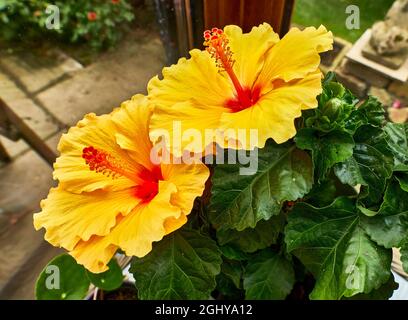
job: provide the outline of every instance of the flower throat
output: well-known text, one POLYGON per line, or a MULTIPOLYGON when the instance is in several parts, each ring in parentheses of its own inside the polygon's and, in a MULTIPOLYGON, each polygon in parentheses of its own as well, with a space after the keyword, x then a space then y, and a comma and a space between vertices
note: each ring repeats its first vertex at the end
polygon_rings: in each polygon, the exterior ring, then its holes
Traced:
POLYGON ((234 113, 250 107, 256 103, 259 98, 260 90, 256 88, 253 90, 242 86, 233 70, 233 67, 235 60, 233 60, 233 53, 228 45, 229 41, 222 29, 212 28, 211 31, 207 29, 204 33, 204 45, 206 46, 206 50, 210 53, 211 57, 215 59, 217 68, 218 67, 221 72, 226 72, 233 83, 237 95, 234 99, 230 99, 226 102, 226 106, 230 108, 234 113))

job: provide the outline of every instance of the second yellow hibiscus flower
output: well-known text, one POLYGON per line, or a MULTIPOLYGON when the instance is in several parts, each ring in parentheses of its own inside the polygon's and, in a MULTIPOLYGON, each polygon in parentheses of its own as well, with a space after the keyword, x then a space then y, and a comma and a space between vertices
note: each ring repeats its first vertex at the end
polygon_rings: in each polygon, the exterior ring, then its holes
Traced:
POLYGON ((332 49, 332 34, 322 26, 318 28, 310 27, 302 31, 293 27, 281 40, 268 24, 264 23, 245 35, 238 26, 226 26, 223 30, 215 28, 204 33, 206 50, 192 49, 190 59, 181 58, 177 64, 163 69, 163 79, 153 78, 148 85, 149 98, 156 106, 150 126, 150 137, 154 142, 167 131, 166 145, 175 155, 180 155, 185 151, 200 153, 212 142, 217 142, 222 146, 248 150, 258 147, 262 148, 268 138, 272 138, 278 143, 282 143, 293 137, 296 133, 294 122, 295 118, 300 117, 302 110, 318 107, 316 98, 321 92, 320 53, 332 49), (175 142, 179 138, 175 129, 180 129, 182 134, 189 130, 198 130, 199 138, 192 141, 191 137, 175 142), (244 130, 244 135, 236 134, 239 130, 244 130), (236 145, 227 145, 234 140, 236 145), (254 140, 252 135, 255 129, 256 135, 254 140))

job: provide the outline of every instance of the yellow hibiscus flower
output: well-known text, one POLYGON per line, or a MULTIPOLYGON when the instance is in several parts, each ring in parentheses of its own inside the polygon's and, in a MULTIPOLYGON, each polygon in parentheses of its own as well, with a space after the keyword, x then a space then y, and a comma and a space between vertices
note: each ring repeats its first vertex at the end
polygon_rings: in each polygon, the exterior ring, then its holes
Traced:
POLYGON ((141 95, 137 95, 125 102, 109 115, 98 116, 89 114, 61 138, 58 148, 61 154, 54 166, 54 178, 59 180, 59 185, 51 190, 47 198, 41 202, 42 211, 34 215, 34 225, 36 229, 46 228, 45 239, 55 246, 66 248, 74 258, 92 272, 99 273, 108 270, 107 264, 119 247, 128 255, 142 257, 152 250, 152 242, 161 240, 163 236, 181 227, 187 220, 186 216, 190 213, 195 198, 202 194, 209 172, 208 168, 202 163, 186 164, 170 164, 153 162, 150 155, 152 147, 148 134, 148 130, 151 112, 147 98, 141 95))
POLYGON ((244 35, 239 27, 233 25, 227 26, 223 30, 215 28, 204 33, 206 50, 190 50, 191 59, 181 58, 177 64, 163 69, 163 79, 153 78, 148 85, 149 98, 156 106, 151 122, 151 138, 154 142, 167 131, 166 145, 176 155, 181 155, 185 151, 202 153, 211 142, 217 142, 226 148, 228 142, 234 141, 238 144, 228 146, 249 150, 255 147, 263 147, 268 138, 272 138, 278 143, 282 143, 293 137, 296 133, 294 122, 295 118, 300 117, 302 110, 318 107, 316 98, 321 92, 320 53, 332 49, 332 33, 322 26, 318 28, 310 27, 303 30, 293 28, 280 40, 269 24, 264 23, 244 35), (181 138, 178 129, 183 133, 190 130, 198 130, 200 138, 192 141, 191 134, 181 138), (251 134, 255 129, 256 139, 251 140, 251 134))

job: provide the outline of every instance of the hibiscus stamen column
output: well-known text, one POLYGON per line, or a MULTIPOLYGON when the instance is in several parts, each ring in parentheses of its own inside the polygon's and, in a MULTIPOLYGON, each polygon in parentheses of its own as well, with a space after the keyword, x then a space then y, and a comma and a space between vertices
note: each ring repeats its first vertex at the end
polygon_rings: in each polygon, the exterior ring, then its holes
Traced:
POLYGON ((103 174, 110 177, 115 178, 119 176, 125 176, 130 179, 134 181, 134 176, 126 171, 124 167, 110 154, 102 150, 97 149, 92 146, 88 146, 83 149, 82 156, 86 163, 89 167, 91 171, 103 174))
POLYGON ((233 70, 234 61, 232 57, 233 53, 228 45, 228 40, 222 29, 212 28, 211 31, 207 29, 204 33, 204 37, 205 41, 204 44, 207 48, 207 50, 216 61, 217 67, 222 71, 226 71, 234 86, 242 109, 248 108, 254 104, 251 98, 251 90, 243 87, 240 82, 233 70))
POLYGON ((158 184, 159 180, 163 180, 161 170, 159 166, 153 166, 152 169, 143 169, 137 174, 133 173, 131 169, 125 167, 113 156, 106 151, 97 149, 92 146, 88 146, 83 149, 82 156, 91 171, 103 174, 114 179, 120 176, 124 176, 138 184, 134 188, 134 196, 141 199, 144 202, 148 202, 153 199, 158 192, 158 184))

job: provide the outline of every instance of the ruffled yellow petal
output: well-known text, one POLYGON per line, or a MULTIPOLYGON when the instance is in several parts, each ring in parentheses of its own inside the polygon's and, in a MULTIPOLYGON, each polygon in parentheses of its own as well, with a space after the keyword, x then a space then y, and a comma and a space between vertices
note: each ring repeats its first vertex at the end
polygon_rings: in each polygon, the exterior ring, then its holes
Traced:
POLYGON ((272 47, 266 55, 265 62, 257 80, 256 85, 260 86, 262 90, 261 92, 265 93, 273 87, 273 81, 277 79, 283 80, 287 82, 295 79, 299 79, 303 78, 310 73, 314 72, 318 69, 320 62, 320 58, 319 53, 332 49, 333 37, 331 32, 327 32, 325 26, 321 26, 317 29, 313 27, 306 28, 302 31, 296 28, 292 28, 276 45, 272 47))
POLYGON ((80 242, 71 253, 78 262, 83 265, 89 270, 96 273, 102 272, 107 269, 106 265, 109 260, 109 256, 115 247, 120 247, 129 256, 133 256, 142 257, 151 251, 153 242, 161 240, 167 234, 169 230, 173 231, 176 220, 178 228, 187 221, 182 215, 180 208, 172 205, 170 200, 172 196, 177 190, 176 186, 170 182, 160 181, 159 186, 159 192, 153 200, 147 204, 140 204, 128 215, 120 220, 107 236, 103 237, 95 237, 87 241, 80 242), (167 231, 164 224, 167 224, 167 231))
POLYGON ((94 114, 88 114, 76 126, 71 128, 67 133, 63 135, 58 145, 58 149, 61 154, 54 165, 54 178, 59 180, 61 188, 75 193, 88 192, 100 189, 122 190, 131 187, 135 183, 125 177, 119 177, 114 180, 110 177, 91 170, 82 157, 83 149, 90 146, 94 147, 112 154, 128 167, 130 171, 137 172, 140 168, 116 142, 115 137, 116 129, 111 119, 110 115, 97 116, 94 114))
POLYGON ((114 242, 124 250, 127 255, 142 257, 151 251, 152 247, 152 242, 161 240, 166 233, 164 226, 165 221, 170 218, 179 218, 181 214, 181 209, 171 204, 170 200, 173 194, 178 191, 175 185, 166 181, 160 181, 159 186, 159 192, 153 200, 146 205, 139 205, 129 216, 124 218, 117 227, 113 230, 112 235, 114 242))
POLYGON ((221 123, 227 139, 238 140, 238 146, 247 150, 256 147, 263 148, 267 139, 272 138, 278 143, 282 143, 293 137, 296 133, 296 129, 294 123, 295 118, 300 117, 302 109, 317 108, 317 101, 316 97, 321 93, 321 72, 317 71, 300 80, 296 80, 286 83, 282 82, 267 94, 263 96, 255 106, 236 113, 226 113, 222 115, 221 123), (257 139, 251 139, 250 134, 250 129, 254 129, 258 130, 257 139), (244 134, 238 135, 239 130, 244 134))
POLYGON ((163 69, 163 78, 161 81, 157 76, 151 79, 148 85, 148 96, 155 106, 157 105, 161 106, 170 107, 179 102, 191 101, 189 103, 215 107, 216 106, 223 106, 226 100, 232 97, 232 88, 229 79, 219 73, 219 71, 210 55, 205 51, 195 49, 190 51, 191 59, 180 58, 177 64, 163 69))
POLYGON ((216 139, 214 135, 210 137, 205 136, 205 129, 218 128, 220 115, 227 110, 225 106, 226 101, 232 98, 234 94, 230 81, 226 76, 220 73, 214 61, 208 52, 195 49, 190 52, 191 59, 180 58, 176 65, 163 69, 163 81, 156 77, 151 80, 148 85, 149 99, 154 107, 154 112, 150 122, 150 138, 155 144, 163 134, 163 130, 167 138, 164 142, 168 150, 178 157, 182 155, 184 150, 189 150, 198 153, 202 152, 206 146, 204 142, 216 139), (193 139, 194 135, 201 138, 193 139))
POLYGON ((263 65, 266 52, 275 44, 279 41, 279 36, 275 33, 270 25, 265 22, 257 27, 253 27, 251 31, 248 33, 243 34, 240 27, 233 25, 225 26, 224 31, 228 38, 230 47, 233 54, 234 63, 233 68, 238 78, 241 82, 243 86, 250 88, 252 87, 263 65))
POLYGON ((87 241, 80 241, 77 245, 73 251, 68 253, 75 258, 78 263, 83 265, 87 269, 93 273, 101 273, 106 271, 109 269, 107 265, 114 255, 118 249, 118 246, 110 244, 108 239, 103 237, 95 237, 97 236, 91 238, 87 241))
POLYGON ((112 114, 112 120, 116 127, 116 131, 115 135, 117 144, 123 149, 128 151, 129 155, 134 162, 143 165, 144 168, 151 169, 152 165, 150 158, 150 153, 152 145, 148 138, 149 126, 149 122, 151 114, 151 109, 147 97, 139 94, 132 97, 132 99, 122 103, 120 108, 116 109, 112 114))
POLYGON ((205 183, 209 176, 209 169, 203 164, 196 164, 192 165, 184 164, 161 164, 163 179, 172 183, 176 186, 177 190, 173 195, 171 199, 172 204, 180 208, 181 208, 183 215, 189 215, 195 199, 203 193, 205 187, 205 183))
POLYGON ((133 189, 127 189, 118 191, 98 190, 88 193, 79 194, 71 193, 59 187, 51 189, 47 199, 41 201, 42 212, 34 214, 34 225, 36 229, 46 228, 45 239, 55 246, 72 250, 80 239, 87 241, 93 235, 103 236, 107 235, 115 224, 116 218, 119 214, 125 216, 136 207, 141 200, 133 196, 133 189))
POLYGON ((166 219, 164 222, 165 233, 166 235, 180 228, 187 222, 187 218, 185 214, 184 213, 180 213, 182 214, 177 218, 171 217, 166 219))
POLYGON ((208 145, 217 140, 217 130, 220 126, 220 122, 221 114, 228 110, 222 107, 210 106, 195 104, 188 102, 174 104, 172 107, 163 106, 165 107, 157 106, 150 122, 150 138, 155 144, 163 135, 165 138, 162 142, 169 151, 177 157, 182 156, 184 149, 196 153, 201 153, 208 145))

